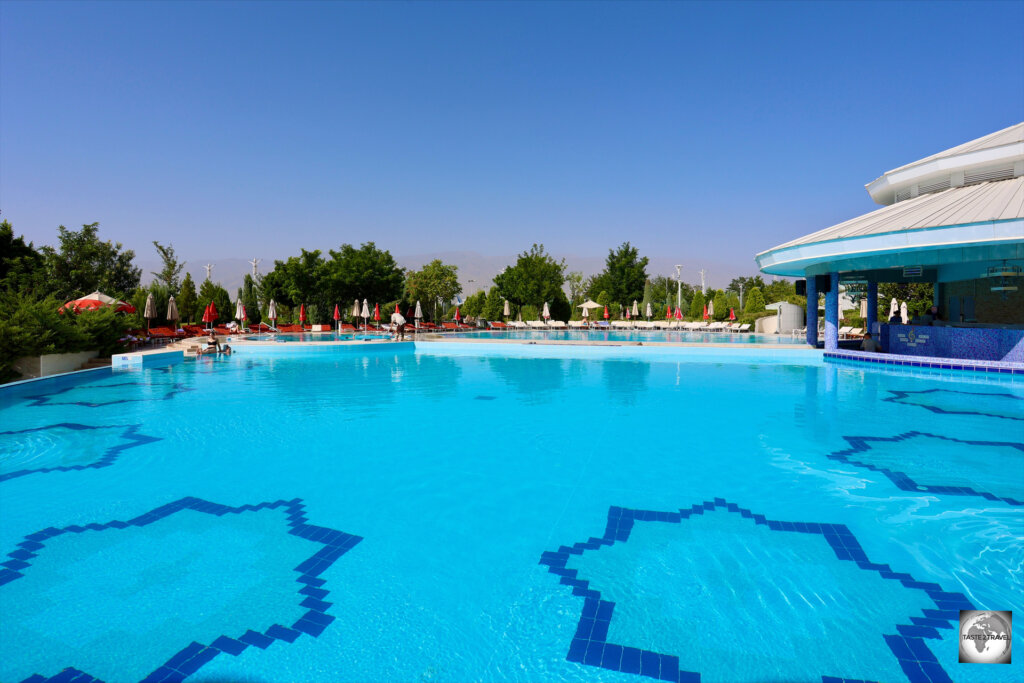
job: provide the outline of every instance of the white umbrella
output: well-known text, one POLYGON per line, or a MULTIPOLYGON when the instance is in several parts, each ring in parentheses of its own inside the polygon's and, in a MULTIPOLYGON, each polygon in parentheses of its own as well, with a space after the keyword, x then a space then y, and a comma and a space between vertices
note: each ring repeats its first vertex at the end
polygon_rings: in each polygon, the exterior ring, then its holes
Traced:
POLYGON ((417 300, 414 314, 415 320, 415 325, 418 329, 419 325, 419 321, 423 316, 421 305, 419 300, 417 300))
POLYGON ((272 325, 276 325, 276 321, 278 317, 276 302, 272 298, 269 303, 268 309, 268 313, 267 317, 272 321, 272 325))
POLYGON ((652 307, 650 302, 649 301, 646 305, 646 309, 645 314, 648 319, 649 320, 652 316, 652 307))
POLYGON ((638 317, 639 315, 639 311, 638 304, 637 300, 633 300, 632 308, 631 313, 632 317, 638 317))
POLYGON ((237 299, 236 304, 235 319, 241 322, 244 317, 243 303, 241 299, 237 299))
POLYGON ((582 313, 582 318, 584 319, 588 319, 589 317, 589 309, 587 308, 583 308, 582 313))
POLYGON ((360 317, 364 318, 364 330, 365 330, 370 313, 368 307, 368 300, 364 298, 363 302, 360 317))
POLYGON ((546 319, 550 318, 550 316, 549 307, 547 302, 545 302, 543 306, 542 315, 542 317, 546 319))
POLYGON ((904 301, 900 307, 900 315, 902 319, 902 323, 905 325, 909 323, 909 320, 907 303, 904 301))
POLYGON ((143 316, 147 319, 147 331, 149 327, 151 319, 157 316, 154 297, 152 293, 149 293, 146 300, 143 316))
MULTIPOLYGON (((173 323, 179 319, 179 314, 174 296, 170 296, 168 304, 168 308, 166 318, 173 323)), ((175 329, 177 326, 175 324, 175 329)))
POLYGON ((581 308, 585 310, 588 309, 603 308, 603 306, 592 300, 587 300, 582 304, 577 307, 581 308))
POLYGON ((707 303, 708 316, 713 318, 714 314, 714 307, 713 300, 709 300, 707 303))
POLYGON ((509 301, 505 298, 503 308, 503 316, 507 318, 511 315, 510 306, 509 301))
POLYGON ((892 298, 890 305, 889 316, 890 320, 894 316, 899 312, 899 305, 896 298, 892 298))

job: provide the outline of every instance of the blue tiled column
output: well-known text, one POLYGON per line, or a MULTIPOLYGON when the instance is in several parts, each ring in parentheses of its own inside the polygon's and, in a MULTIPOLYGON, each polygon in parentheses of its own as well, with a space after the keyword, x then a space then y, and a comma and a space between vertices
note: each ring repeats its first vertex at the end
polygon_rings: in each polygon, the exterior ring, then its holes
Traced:
POLYGON ((838 326, 839 304, 839 276, 837 272, 833 272, 829 274, 830 280, 830 286, 829 290, 826 294, 825 313, 825 351, 835 351, 838 347, 838 326))
POLYGON ((867 299, 868 297, 867 311, 866 330, 874 335, 875 333, 875 326, 878 319, 878 283, 873 281, 868 283, 867 290, 867 299))
POLYGON ((817 303, 818 295, 814 276, 808 276, 806 280, 807 307, 806 320, 806 340, 809 345, 817 347, 817 329, 818 325, 817 314, 817 303))

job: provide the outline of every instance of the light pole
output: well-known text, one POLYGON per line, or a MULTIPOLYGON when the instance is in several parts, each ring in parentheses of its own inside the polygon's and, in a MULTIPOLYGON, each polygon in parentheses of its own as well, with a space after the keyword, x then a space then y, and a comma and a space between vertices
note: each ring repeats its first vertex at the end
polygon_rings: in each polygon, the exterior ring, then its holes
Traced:
POLYGON ((676 270, 677 288, 677 308, 681 307, 681 268, 683 267, 680 263, 675 265, 676 270))
POLYGON ((743 309, 743 285, 741 282, 739 285, 739 300, 741 312, 743 309))

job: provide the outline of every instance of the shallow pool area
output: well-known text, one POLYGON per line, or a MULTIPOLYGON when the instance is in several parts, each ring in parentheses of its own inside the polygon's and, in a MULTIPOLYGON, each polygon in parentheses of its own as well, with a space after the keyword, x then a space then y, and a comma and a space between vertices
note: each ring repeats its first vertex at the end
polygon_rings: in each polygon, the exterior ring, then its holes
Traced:
POLYGON ((416 343, 239 345, 234 354, 116 372, 104 370, 0 388, 0 584, 0 680, 7 681, 303 681, 944 681, 1024 681, 1023 664, 984 666, 957 663, 959 609, 1024 609, 1024 382, 1018 377, 829 364, 818 353, 792 349, 487 344, 453 341, 416 343))
POLYGON ((502 340, 530 340, 604 342, 696 344, 734 344, 739 345, 762 344, 800 345, 803 339, 795 339, 789 334, 778 335, 726 332, 711 332, 675 330, 651 330, 605 329, 590 328, 585 330, 562 329, 486 330, 452 333, 451 336, 466 338, 488 338, 502 340))

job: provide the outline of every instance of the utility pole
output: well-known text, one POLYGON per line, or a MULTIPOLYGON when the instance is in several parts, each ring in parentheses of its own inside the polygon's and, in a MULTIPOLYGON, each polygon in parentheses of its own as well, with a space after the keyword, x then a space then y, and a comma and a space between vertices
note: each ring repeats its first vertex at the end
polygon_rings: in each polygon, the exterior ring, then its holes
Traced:
POLYGON ((705 279, 706 271, 702 268, 699 272, 701 279, 701 284, 702 294, 706 296, 706 286, 705 279))
POLYGON ((206 273, 206 279, 212 281, 212 272, 214 265, 209 263, 204 266, 206 273))
POLYGON ((680 263, 675 265, 676 270, 677 288, 677 308, 681 307, 681 268, 683 267, 680 263))
POLYGON ((741 282, 739 285, 739 300, 741 312, 743 309, 743 285, 741 282))
POLYGON ((262 259, 255 258, 252 260, 248 261, 252 266, 252 277, 255 279, 257 276, 257 268, 262 259))

